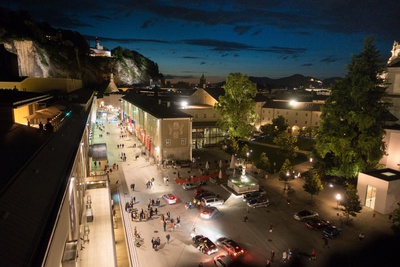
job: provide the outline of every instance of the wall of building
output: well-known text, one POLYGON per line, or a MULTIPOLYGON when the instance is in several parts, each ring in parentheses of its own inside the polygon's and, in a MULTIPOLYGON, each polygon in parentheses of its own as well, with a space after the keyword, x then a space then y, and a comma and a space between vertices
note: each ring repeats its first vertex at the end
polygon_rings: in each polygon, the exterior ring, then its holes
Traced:
POLYGON ((387 93, 388 95, 384 100, 389 102, 392 103, 392 106, 388 108, 391 113, 400 120, 400 67, 389 67, 387 70, 387 74, 386 79, 388 86, 387 93))
POLYGON ((11 89, 16 88, 20 91, 36 92, 41 93, 46 92, 52 90, 59 90, 67 92, 71 92, 75 90, 83 88, 82 80, 65 78, 27 78, 20 82, 0 82, 0 88, 11 89))
POLYGON ((384 180, 373 177, 364 173, 360 173, 358 177, 358 182, 357 186, 358 194, 360 198, 361 205, 366 206, 367 190, 368 185, 376 188, 376 197, 374 209, 378 212, 383 214, 387 214, 387 210, 386 205, 389 186, 389 182, 384 180))
POLYGON ((400 170, 400 138, 400 131, 396 130, 386 129, 386 134, 384 138, 384 142, 386 143, 387 147, 387 155, 383 156, 380 162, 380 164, 382 164, 389 168, 397 170, 400 170))

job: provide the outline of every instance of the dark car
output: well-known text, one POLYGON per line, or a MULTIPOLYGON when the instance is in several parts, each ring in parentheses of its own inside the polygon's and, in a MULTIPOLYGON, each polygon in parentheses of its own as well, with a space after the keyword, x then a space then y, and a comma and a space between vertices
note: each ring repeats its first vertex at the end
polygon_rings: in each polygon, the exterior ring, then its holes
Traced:
POLYGON ((216 243, 229 253, 229 255, 236 256, 237 256, 244 253, 244 249, 234 241, 225 237, 222 237, 217 239, 216 243))
POLYGON ((308 218, 318 217, 319 216, 317 212, 310 210, 302 210, 302 211, 295 213, 294 216, 295 219, 300 221, 303 220, 307 219, 308 218))
POLYGON ((233 260, 227 255, 222 255, 222 254, 215 257, 214 258, 214 262, 215 266, 222 267, 228 267, 232 265, 233 264, 233 260))
POLYGON ((205 192, 207 192, 207 190, 204 190, 206 189, 199 187, 201 188, 196 188, 194 191, 194 196, 196 196, 205 192))
POLYGON ((340 235, 342 230, 341 229, 336 227, 337 226, 330 225, 332 226, 327 226, 323 231, 323 236, 329 238, 334 239, 332 238, 336 238, 335 237, 340 235))
POLYGON ((250 192, 243 195, 243 201, 249 201, 247 200, 252 199, 260 196, 261 194, 261 192, 259 191, 255 191, 257 192, 250 192))
POLYGON ((317 217, 313 217, 315 218, 311 218, 305 219, 305 223, 307 228, 314 230, 316 230, 324 228, 330 225, 329 221, 323 220, 317 217))
POLYGON ((205 254, 210 255, 217 252, 218 250, 217 246, 212 242, 209 238, 202 235, 196 235, 193 239, 195 247, 200 251, 205 254))

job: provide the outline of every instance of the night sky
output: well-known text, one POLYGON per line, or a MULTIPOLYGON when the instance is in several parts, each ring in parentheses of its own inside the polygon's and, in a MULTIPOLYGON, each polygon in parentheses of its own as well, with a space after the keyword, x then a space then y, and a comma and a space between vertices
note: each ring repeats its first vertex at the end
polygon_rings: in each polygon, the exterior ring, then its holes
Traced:
POLYGON ((203 72, 208 82, 224 81, 230 72, 239 72, 251 76, 277 78, 300 74, 321 79, 332 77, 343 76, 347 73, 346 66, 350 61, 351 55, 360 53, 366 36, 373 35, 376 39, 376 45, 385 59, 389 58, 394 40, 400 41, 400 2, 396 0, 211 0, 96 0, 71 0, 67 1, 51 0, 2 0, 0 6, 15 10, 27 10, 35 20, 48 22, 51 26, 76 31, 84 35, 93 48, 95 44, 95 36, 99 37, 101 44, 109 49, 121 46, 138 52, 156 62, 167 80, 174 82, 181 81, 198 82, 203 72))

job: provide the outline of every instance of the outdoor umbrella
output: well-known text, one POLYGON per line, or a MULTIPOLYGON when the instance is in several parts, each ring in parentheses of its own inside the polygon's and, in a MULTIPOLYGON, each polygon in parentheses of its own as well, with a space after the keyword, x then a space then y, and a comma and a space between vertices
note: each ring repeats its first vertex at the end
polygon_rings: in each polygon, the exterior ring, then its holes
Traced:
POLYGON ((219 168, 222 168, 223 162, 222 164, 222 160, 219 160, 219 168))
POLYGON ((230 168, 233 169, 235 168, 235 156, 232 154, 230 165, 230 168))
POLYGON ((218 177, 220 178, 218 179, 222 179, 222 170, 220 170, 219 173, 218 177))
POLYGON ((206 164, 205 167, 207 171, 209 169, 209 165, 208 161, 206 161, 206 164))

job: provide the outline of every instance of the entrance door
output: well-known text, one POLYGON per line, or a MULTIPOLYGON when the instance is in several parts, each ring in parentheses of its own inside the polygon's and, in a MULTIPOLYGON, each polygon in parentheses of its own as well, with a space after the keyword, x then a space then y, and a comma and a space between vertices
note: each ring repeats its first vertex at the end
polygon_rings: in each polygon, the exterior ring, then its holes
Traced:
POLYGON ((370 207, 368 208, 374 209, 376 197, 376 188, 369 185, 367 187, 367 193, 366 197, 365 206, 370 207))

